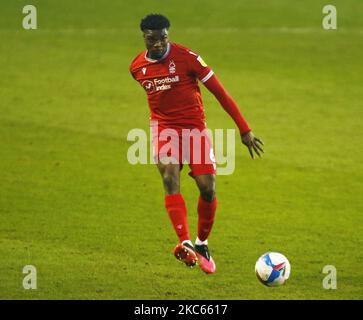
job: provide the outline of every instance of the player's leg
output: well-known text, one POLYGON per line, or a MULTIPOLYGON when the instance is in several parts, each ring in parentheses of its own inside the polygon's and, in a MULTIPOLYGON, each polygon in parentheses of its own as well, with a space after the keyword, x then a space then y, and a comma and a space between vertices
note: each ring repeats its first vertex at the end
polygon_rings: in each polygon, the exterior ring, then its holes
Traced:
POLYGON ((203 130, 200 137, 194 135, 189 146, 190 161, 189 165, 191 169, 190 174, 195 180, 200 192, 198 203, 198 236, 194 247, 198 257, 198 262, 202 270, 208 273, 213 273, 216 269, 215 263, 209 253, 208 246, 208 237, 212 229, 217 205, 217 200, 215 194, 215 181, 216 167, 212 144, 207 132, 203 130))
POLYGON ((216 181, 215 174, 201 174, 203 175, 198 175, 194 177, 195 180, 197 185, 200 192, 200 197, 205 201, 209 203, 213 202, 216 196, 216 181))
POLYGON ((180 165, 171 163, 165 164, 158 162, 157 167, 161 175, 163 184, 164 186, 165 194, 167 195, 178 194, 180 193, 180 165))
POLYGON ((217 207, 217 198, 215 194, 215 174, 207 174, 205 175, 201 175, 194 178, 197 184, 200 194, 198 202, 198 239, 200 243, 207 240, 210 233, 211 233, 214 221, 215 214, 217 207))
POLYGON ((207 240, 213 226, 214 218, 217 205, 217 199, 215 195, 216 185, 216 166, 212 143, 208 135, 204 133, 202 139, 192 142, 197 143, 196 148, 190 149, 190 152, 193 156, 199 153, 201 157, 193 158, 193 163, 189 164, 192 170, 190 175, 193 176, 200 192, 198 203, 198 241, 202 242, 207 240), (200 159, 201 162, 195 161, 200 159))
POLYGON ((204 175, 199 175, 194 177, 200 192, 198 204, 198 236, 196 240, 195 247, 197 254, 200 266, 205 273, 214 273, 216 270, 216 266, 214 261, 210 254, 208 247, 208 237, 212 229, 217 205, 217 199, 215 195, 215 174, 206 174, 204 175))
POLYGON ((200 242, 206 241, 212 229, 217 205, 217 199, 215 193, 215 188, 216 184, 215 179, 215 174, 207 174, 195 176, 195 180, 199 190, 200 194, 198 204, 198 238, 200 242))
POLYGON ((169 216, 170 220, 179 239, 179 243, 174 250, 174 255, 188 266, 194 266, 197 260, 192 243, 190 240, 189 229, 187 221, 187 211, 185 203, 180 191, 180 164, 163 164, 159 162, 157 166, 161 175, 165 191, 165 206, 169 216))

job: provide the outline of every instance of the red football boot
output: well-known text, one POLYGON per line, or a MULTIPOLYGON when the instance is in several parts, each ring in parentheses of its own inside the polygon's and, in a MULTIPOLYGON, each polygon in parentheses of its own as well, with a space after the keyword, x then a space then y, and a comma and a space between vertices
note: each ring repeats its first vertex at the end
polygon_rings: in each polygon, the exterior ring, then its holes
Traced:
POLYGON ((180 243, 175 247, 174 252, 174 256, 180 261, 186 264, 186 266, 191 267, 195 266, 198 260, 197 256, 193 247, 193 246, 186 242, 182 243, 180 243))
POLYGON ((206 245, 195 245, 195 251, 198 259, 198 263, 200 267, 205 273, 210 274, 215 272, 216 271, 216 267, 215 263, 213 259, 210 255, 209 253, 208 246, 206 245))

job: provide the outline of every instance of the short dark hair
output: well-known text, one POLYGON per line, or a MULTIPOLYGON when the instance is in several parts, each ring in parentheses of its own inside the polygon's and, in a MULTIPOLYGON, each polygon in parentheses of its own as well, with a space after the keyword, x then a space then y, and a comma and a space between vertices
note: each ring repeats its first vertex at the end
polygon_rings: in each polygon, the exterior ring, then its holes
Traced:
POLYGON ((163 28, 169 29, 170 25, 169 19, 160 14, 149 14, 141 20, 140 27, 141 30, 143 31, 147 29, 150 30, 158 30, 165 29, 163 28))

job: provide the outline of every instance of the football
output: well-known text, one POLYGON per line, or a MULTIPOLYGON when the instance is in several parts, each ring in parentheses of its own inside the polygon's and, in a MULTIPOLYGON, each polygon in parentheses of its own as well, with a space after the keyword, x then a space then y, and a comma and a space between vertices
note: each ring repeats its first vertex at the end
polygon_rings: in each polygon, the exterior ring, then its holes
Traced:
POLYGON ((255 271, 256 275, 260 282, 267 286, 274 287, 281 286, 289 278, 290 274, 291 268, 290 264, 288 260, 283 254, 275 252, 267 252, 260 257, 257 261, 255 267, 255 271))

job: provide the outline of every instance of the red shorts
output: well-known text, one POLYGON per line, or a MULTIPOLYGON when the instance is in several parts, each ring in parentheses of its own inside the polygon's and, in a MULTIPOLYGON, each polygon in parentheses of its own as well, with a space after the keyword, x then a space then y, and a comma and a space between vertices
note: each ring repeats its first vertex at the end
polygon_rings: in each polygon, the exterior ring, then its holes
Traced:
POLYGON ((196 129, 175 129, 157 126, 152 128, 152 137, 154 161, 166 164, 171 163, 180 165, 180 169, 182 169, 184 163, 188 163, 191 170, 189 174, 193 177, 206 174, 216 174, 216 166, 212 143, 207 133, 206 129, 202 130, 196 129))

